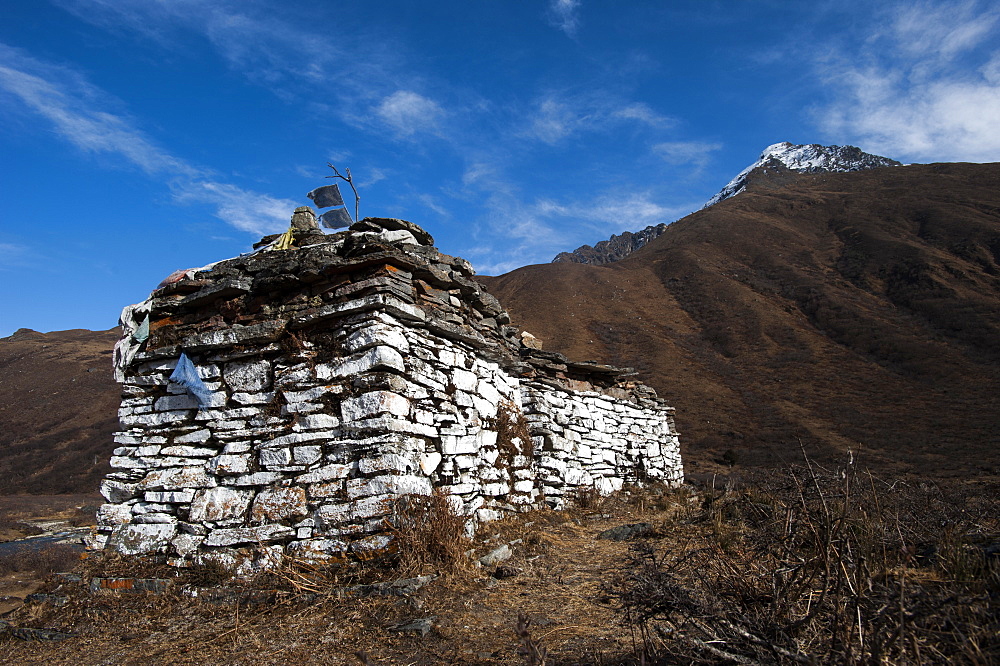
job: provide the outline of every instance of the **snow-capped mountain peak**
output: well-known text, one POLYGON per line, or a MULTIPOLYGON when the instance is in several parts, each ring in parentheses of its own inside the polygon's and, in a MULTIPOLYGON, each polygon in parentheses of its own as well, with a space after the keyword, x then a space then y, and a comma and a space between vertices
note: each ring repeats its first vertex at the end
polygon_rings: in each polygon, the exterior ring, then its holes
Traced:
POLYGON ((760 158, 742 171, 703 206, 708 207, 742 192, 746 186, 748 176, 756 168, 778 164, 790 170, 808 172, 842 172, 855 171, 887 166, 901 166, 901 163, 888 158, 866 153, 854 146, 822 146, 818 144, 797 145, 789 142, 780 142, 769 146, 762 152, 760 158))

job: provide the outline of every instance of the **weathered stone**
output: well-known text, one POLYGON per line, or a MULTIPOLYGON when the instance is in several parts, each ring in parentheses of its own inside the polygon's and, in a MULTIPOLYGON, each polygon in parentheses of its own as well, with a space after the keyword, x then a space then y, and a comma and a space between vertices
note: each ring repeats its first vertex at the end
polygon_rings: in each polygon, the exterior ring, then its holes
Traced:
POLYGON ((271 387, 272 382, 270 362, 260 361, 232 362, 226 365, 223 372, 223 378, 232 391, 236 392, 251 393, 263 391, 271 387))
POLYGON ((307 512, 305 491, 301 486, 278 488, 261 491, 255 499, 251 511, 251 521, 255 523, 274 522, 305 516, 307 512))
POLYGON ((105 547, 109 549, 124 555, 141 555, 155 552, 166 547, 169 541, 176 532, 176 525, 167 523, 141 524, 130 524, 118 525, 112 532, 105 547))
POLYGON ((294 480, 299 484, 305 484, 344 478, 348 476, 352 468, 352 465, 332 464, 311 471, 305 474, 299 476, 294 480))
POLYGON ((137 483, 128 483, 111 479, 106 479, 101 482, 100 491, 107 501, 115 504, 124 502, 137 496, 139 492, 137 483))
POLYGON ((490 551, 479 559, 480 566, 488 567, 511 558, 513 554, 508 544, 505 544, 490 551))
POLYGON ((258 527, 254 527, 227 529, 215 529, 210 531, 204 543, 207 546, 228 546, 243 543, 262 543, 292 537, 295 533, 295 529, 281 525, 265 525, 258 527))
POLYGON ((150 471, 143 480, 137 485, 140 490, 179 490, 212 487, 217 485, 217 481, 212 477, 208 475, 203 467, 181 467, 150 471))
POLYGON ((159 492, 153 491, 145 491, 144 498, 146 502, 163 503, 188 503, 194 498, 194 491, 183 490, 185 491, 163 491, 159 492))
POLYGON ((188 518, 190 522, 215 522, 240 517, 245 514, 253 493, 222 487, 216 487, 198 492, 192 501, 188 518))
POLYGON ((211 437, 211 431, 207 429, 200 429, 195 431, 175 437, 172 441, 176 444, 203 443, 211 437))
POLYGON ((409 412, 409 401, 403 397, 388 391, 375 391, 341 402, 342 421, 347 422, 355 422, 366 418, 383 414, 391 414, 397 416, 406 416, 409 412))
POLYGON ((105 525, 118 525, 130 522, 132 514, 130 506, 121 504, 104 504, 99 507, 97 514, 97 519, 100 524, 105 525))
POLYGON ((316 371, 317 379, 326 381, 360 374, 377 370, 393 370, 399 372, 405 372, 405 362, 400 352, 390 346, 376 346, 353 358, 317 366, 316 371))
POLYGON ((216 456, 209 460, 207 464, 208 471, 215 475, 239 475, 248 472, 250 463, 248 454, 225 454, 216 456))

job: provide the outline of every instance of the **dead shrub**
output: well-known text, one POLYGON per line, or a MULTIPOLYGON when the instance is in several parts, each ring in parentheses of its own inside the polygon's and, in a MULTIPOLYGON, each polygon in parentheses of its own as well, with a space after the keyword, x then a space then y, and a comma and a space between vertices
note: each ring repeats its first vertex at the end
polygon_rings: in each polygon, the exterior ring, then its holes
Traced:
POLYGON ((1000 498, 993 488, 976 496, 965 489, 947 492, 931 484, 886 483, 853 468, 826 471, 807 460, 805 465, 757 479, 756 485, 714 494, 704 503, 700 517, 714 529, 670 550, 638 545, 613 588, 626 619, 640 635, 646 663, 717 660, 740 663, 990 663, 1000 659, 1000 565, 989 553, 999 536, 1000 498))
POLYGON ((80 550, 70 545, 57 543, 38 547, 26 544, 13 548, 0 556, 0 576, 15 573, 32 573, 38 576, 46 576, 57 572, 68 571, 80 562, 80 550))
POLYGON ((472 562, 467 553, 471 547, 471 540, 465 535, 465 518, 456 514, 446 494, 436 490, 430 496, 408 495, 401 498, 397 505, 392 528, 394 555, 400 572, 405 575, 418 574, 430 569, 442 574, 461 575, 472 570, 472 562))

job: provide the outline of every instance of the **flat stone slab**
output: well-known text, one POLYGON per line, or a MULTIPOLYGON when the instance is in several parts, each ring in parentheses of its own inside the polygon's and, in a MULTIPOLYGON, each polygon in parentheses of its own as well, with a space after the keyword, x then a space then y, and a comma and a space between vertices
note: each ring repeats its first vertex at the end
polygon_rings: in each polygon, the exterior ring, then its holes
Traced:
POLYGON ((116 578, 92 578, 89 587, 91 592, 107 591, 133 593, 150 592, 157 594, 163 594, 173 582, 168 579, 116 578))

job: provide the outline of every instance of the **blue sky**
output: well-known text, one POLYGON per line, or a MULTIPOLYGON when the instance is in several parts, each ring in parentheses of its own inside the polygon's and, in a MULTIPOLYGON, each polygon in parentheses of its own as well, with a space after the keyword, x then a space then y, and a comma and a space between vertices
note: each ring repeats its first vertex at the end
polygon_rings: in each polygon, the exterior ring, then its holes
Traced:
POLYGON ((141 300, 168 273, 243 253, 263 234, 282 231, 306 192, 327 182, 327 162, 351 168, 361 193, 361 215, 409 218, 432 232, 441 251, 468 258, 482 274, 498 274, 618 233, 676 219, 695 210, 774 142, 849 144, 906 162, 1000 160, 1000 10, 990 2, 767 1, 763 0, 632 2, 590 0, 386 2, 175 0, 4 0, 0 40, 0 337, 22 327, 44 331, 115 326, 121 306, 141 300))

